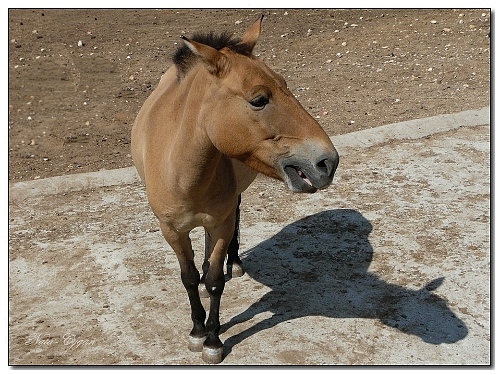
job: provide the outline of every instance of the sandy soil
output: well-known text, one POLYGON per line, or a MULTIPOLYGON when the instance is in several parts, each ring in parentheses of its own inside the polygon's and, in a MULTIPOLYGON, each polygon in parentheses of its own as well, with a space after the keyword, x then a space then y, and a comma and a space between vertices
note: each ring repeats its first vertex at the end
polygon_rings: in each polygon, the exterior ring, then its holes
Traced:
MULTIPOLYGON (((420 141, 391 146, 387 160, 367 166, 378 155, 379 147, 343 161, 331 195, 305 197, 288 194, 282 186, 259 178, 246 195, 242 212, 246 276, 229 282, 224 296, 223 335, 227 350, 225 364, 251 363, 272 364, 489 363, 487 272, 489 237, 489 189, 479 183, 490 170, 483 160, 489 149, 489 127, 477 136, 464 129, 453 147, 459 157, 482 161, 468 172, 455 166, 453 156, 441 154, 444 137, 433 139, 432 151, 421 149, 420 141), (440 176, 452 177, 461 173, 470 174, 452 184, 459 196, 450 195, 440 176), (396 152, 409 153, 418 148, 419 154, 399 166, 396 152), (438 178, 417 163, 427 157, 439 172, 438 178), (475 136, 482 148, 468 150, 464 145, 475 136), (473 197, 465 210, 459 194, 473 197), (401 217, 410 218, 414 226, 400 226, 401 217), (290 332, 301 348, 288 345, 290 332), (420 196, 429 204, 422 207, 420 196)), ((180 42, 179 35, 208 29, 241 33, 260 13, 266 14, 262 37, 255 52, 286 78, 292 91, 331 136, 410 119, 485 107, 490 104, 490 12, 484 10, 47 10, 9 10, 9 182, 131 166, 130 132, 136 113, 170 63, 170 57, 180 42)), ((200 356, 187 352, 185 338, 190 325, 187 298, 178 277, 178 265, 158 231, 157 223, 147 205, 143 188, 131 185, 27 200, 9 206, 10 288, 10 364, 202 364, 200 356)), ((194 234, 194 242, 201 246, 201 233, 194 234)))

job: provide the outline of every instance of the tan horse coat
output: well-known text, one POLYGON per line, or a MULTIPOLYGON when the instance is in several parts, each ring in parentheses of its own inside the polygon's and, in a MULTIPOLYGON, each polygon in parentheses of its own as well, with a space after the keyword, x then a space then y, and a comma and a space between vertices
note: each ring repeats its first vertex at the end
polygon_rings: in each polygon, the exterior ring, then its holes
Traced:
POLYGON ((251 54, 261 30, 261 18, 245 34, 238 44, 218 49, 184 37, 188 50, 181 51, 186 57, 167 71, 156 88, 140 110, 132 130, 132 156, 138 172, 146 186, 147 197, 153 211, 159 220, 162 233, 177 255, 181 269, 181 277, 190 298, 194 327, 190 338, 204 341, 204 359, 210 362, 221 362, 222 344, 218 338, 220 296, 224 286, 223 264, 235 230, 238 195, 246 189, 259 172, 283 181, 295 192, 312 192, 327 187, 331 182, 338 163, 338 155, 329 138, 316 121, 305 111, 286 86, 284 79, 251 54), (204 227, 210 240, 203 271, 203 278, 211 297, 210 314, 205 326, 205 315, 197 290, 200 279, 193 260, 194 254, 188 232, 199 226, 204 227))

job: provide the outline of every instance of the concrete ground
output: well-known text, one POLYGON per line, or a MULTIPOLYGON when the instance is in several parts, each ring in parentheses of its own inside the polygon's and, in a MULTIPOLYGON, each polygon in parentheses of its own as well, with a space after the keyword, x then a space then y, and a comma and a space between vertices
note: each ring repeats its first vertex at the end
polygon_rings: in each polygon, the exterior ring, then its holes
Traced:
MULTIPOLYGON (((228 281, 222 300, 221 319, 225 356, 222 365, 251 364, 329 364, 354 365, 377 364, 491 364, 490 319, 490 108, 394 124, 332 138, 342 158, 332 188, 312 195, 290 194, 281 183, 259 177, 242 198, 241 254, 247 274, 228 281)), ((187 351, 187 336, 191 327, 187 297, 181 283, 176 259, 161 235, 133 168, 15 183, 9 187, 9 365, 44 364, 203 364, 200 354, 187 351)), ((203 233, 197 229, 191 237, 201 265, 203 233)))

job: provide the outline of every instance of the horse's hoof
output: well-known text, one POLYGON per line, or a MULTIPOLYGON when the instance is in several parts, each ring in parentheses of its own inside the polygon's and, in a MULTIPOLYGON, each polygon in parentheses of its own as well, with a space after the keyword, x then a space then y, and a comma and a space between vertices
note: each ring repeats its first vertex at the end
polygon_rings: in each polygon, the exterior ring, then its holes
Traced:
POLYGON ((206 336, 201 337, 197 337, 189 336, 189 338, 188 349, 192 352, 201 352, 203 349, 203 345, 206 339, 206 336))
POLYGON ((206 288, 205 284, 200 283, 198 289, 199 294, 200 298, 209 298, 210 296, 210 295, 206 288))
POLYGON ((213 348, 203 347, 202 353, 202 357, 203 361, 209 364, 217 364, 222 362, 223 356, 223 347, 217 348, 213 348))
POLYGON ((244 273, 245 273, 242 265, 237 263, 234 263, 230 266, 228 266, 228 275, 232 278, 240 277, 244 275, 244 273))

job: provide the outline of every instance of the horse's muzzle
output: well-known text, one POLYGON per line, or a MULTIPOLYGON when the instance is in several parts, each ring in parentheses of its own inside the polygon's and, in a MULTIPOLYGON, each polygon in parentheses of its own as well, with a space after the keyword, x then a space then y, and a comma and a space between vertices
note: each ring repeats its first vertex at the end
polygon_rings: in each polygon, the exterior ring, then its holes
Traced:
POLYGON ((339 154, 334 150, 333 152, 324 154, 312 160, 296 156, 289 157, 282 161, 282 166, 285 176, 285 181, 290 189, 294 192, 313 193, 319 190, 324 189, 330 185, 332 181, 339 162, 339 154))

